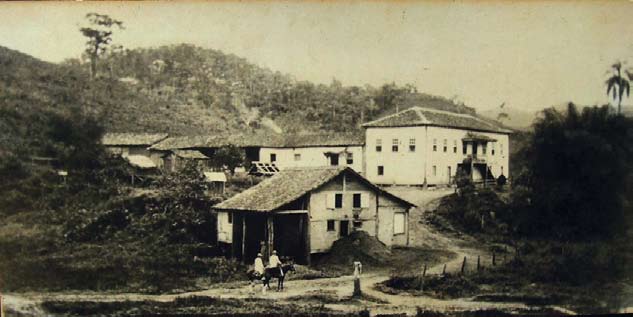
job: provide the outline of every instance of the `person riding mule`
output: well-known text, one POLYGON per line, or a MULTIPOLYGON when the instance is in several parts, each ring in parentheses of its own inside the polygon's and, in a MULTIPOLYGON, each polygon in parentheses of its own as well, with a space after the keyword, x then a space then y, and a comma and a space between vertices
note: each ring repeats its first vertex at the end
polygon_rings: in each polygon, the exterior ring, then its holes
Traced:
POLYGON ((253 268, 253 269, 248 270, 246 273, 248 278, 251 282, 251 287, 253 287, 255 283, 255 281, 260 280, 264 281, 265 266, 264 265, 262 258, 262 254, 258 252, 257 256, 254 261, 253 268))
POLYGON ((283 264, 280 260, 277 254, 277 250, 273 250, 272 254, 269 258, 269 268, 279 268, 280 272, 280 275, 283 276, 284 274, 283 270, 281 268, 283 264))

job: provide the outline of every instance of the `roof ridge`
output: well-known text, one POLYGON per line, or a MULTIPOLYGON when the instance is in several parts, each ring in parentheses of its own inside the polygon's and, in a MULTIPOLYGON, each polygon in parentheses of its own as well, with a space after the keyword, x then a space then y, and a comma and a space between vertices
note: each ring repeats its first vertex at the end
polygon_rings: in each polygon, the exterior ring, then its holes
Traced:
POLYGON ((477 117, 470 114, 454 112, 450 111, 437 109, 433 108, 429 108, 420 106, 414 106, 414 108, 416 108, 420 110, 421 111, 425 111, 439 113, 452 115, 464 117, 470 117, 475 118, 477 117))
POLYGON ((408 111, 415 111, 415 107, 411 107, 406 109, 405 109, 389 115, 373 120, 362 124, 363 126, 371 124, 385 120, 395 116, 399 115, 408 111))
POLYGON ((427 124, 432 122, 422 113, 421 108, 416 106, 417 107, 413 107, 418 115, 421 119, 419 122, 427 124))

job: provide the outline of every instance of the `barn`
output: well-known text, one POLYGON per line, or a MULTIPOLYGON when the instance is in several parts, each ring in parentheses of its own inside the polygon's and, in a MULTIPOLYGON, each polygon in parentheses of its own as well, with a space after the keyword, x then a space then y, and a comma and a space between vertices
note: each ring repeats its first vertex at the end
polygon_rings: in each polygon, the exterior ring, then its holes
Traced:
POLYGON ((356 230, 362 230, 375 237, 387 246, 407 246, 409 241, 408 222, 408 212, 414 205, 381 189, 347 166, 325 166, 317 167, 288 168, 219 204, 213 207, 218 213, 218 241, 228 247, 232 256, 245 262, 251 262, 259 251, 267 256, 273 249, 278 251, 281 255, 293 257, 298 263, 309 263, 312 254, 328 252, 334 242, 356 230))

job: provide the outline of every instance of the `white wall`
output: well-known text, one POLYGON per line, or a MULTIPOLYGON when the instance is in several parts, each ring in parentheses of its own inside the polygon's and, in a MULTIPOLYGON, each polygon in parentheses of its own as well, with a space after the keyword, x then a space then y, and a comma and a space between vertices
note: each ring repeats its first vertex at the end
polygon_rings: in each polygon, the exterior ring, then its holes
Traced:
POLYGON ((337 147, 309 147, 287 148, 274 148, 262 147, 260 150, 260 161, 270 163, 271 154, 276 154, 276 160, 275 164, 281 169, 285 168, 300 167, 307 167, 330 166, 330 160, 324 153, 329 152, 333 152, 337 153, 346 151, 352 154, 353 160, 352 164, 347 164, 345 152, 339 155, 339 166, 348 166, 361 174, 363 171, 363 146, 339 146, 337 147), (295 158, 295 154, 299 155, 298 159, 295 158))
POLYGON ((393 226, 393 213, 398 212, 405 212, 405 220, 408 216, 407 210, 397 202, 382 195, 378 195, 378 192, 364 184, 350 177, 346 177, 344 182, 341 176, 312 193, 310 200, 309 212, 310 216, 310 237, 311 253, 328 252, 333 243, 340 238, 340 221, 349 220, 349 233, 355 230, 365 231, 371 236, 379 235, 376 237, 388 247, 407 244, 408 219, 405 224, 405 233, 398 235, 394 235, 393 226), (363 202, 358 220, 363 224, 360 228, 353 228, 354 219, 353 193, 361 193, 363 202), (336 193, 343 193, 343 207, 335 209, 333 203, 328 203, 336 193), (335 220, 335 231, 327 231, 327 220, 335 220))
POLYGON ((219 242, 232 243, 232 236, 233 232, 232 223, 229 223, 229 212, 219 211, 217 214, 217 226, 218 240, 219 242))
MULTIPOLYGON (((466 137, 468 130, 438 127, 417 126, 419 127, 410 127, 366 128, 366 177, 371 181, 378 184, 423 185, 426 176, 427 184, 449 184, 449 166, 451 178, 455 176, 458 164, 467 156, 463 154, 462 145, 462 138, 466 137), (398 139, 399 151, 393 153, 392 148, 393 139, 398 139), (413 152, 409 150, 409 139, 415 139, 416 148, 413 152), (376 152, 376 146, 378 138, 382 144, 382 152, 376 152), (380 176, 377 172, 378 166, 384 166, 384 175, 380 176), (436 151, 432 150, 435 139, 436 151), (443 149, 446 140, 446 151, 443 149), (454 151, 455 143, 458 148, 454 151)), ((508 176, 509 164, 509 139, 507 134, 484 132, 473 132, 498 140, 494 142, 489 142, 487 146, 487 154, 483 155, 481 146, 478 147, 478 158, 483 158, 490 167, 495 177, 499 176, 503 170, 504 175, 508 176), (494 156, 492 152, 493 146, 495 150, 494 156)), ((467 155, 472 153, 472 149, 469 145, 467 155)))
POLYGON ((396 128, 366 128, 366 171, 365 176, 371 181, 378 184, 423 184, 425 174, 426 136, 426 127, 398 127, 396 128), (398 139, 398 152, 392 151, 393 139, 398 139), (415 151, 409 151, 409 145, 410 139, 415 139, 415 151), (382 148, 381 152, 376 152, 377 140, 381 140, 382 148), (384 166, 384 175, 378 175, 378 166, 384 166))
POLYGON ((341 176, 313 192, 310 197, 309 213, 310 217, 310 241, 311 253, 326 252, 330 249, 333 243, 340 238, 340 221, 349 220, 349 226, 348 228, 350 233, 354 230, 361 230, 367 232, 370 236, 375 236, 376 228, 375 222, 376 202, 375 193, 365 185, 347 176, 343 185, 343 177, 341 176), (359 228, 353 229, 354 216, 353 199, 353 193, 360 193, 363 197, 365 204, 360 210, 359 219, 363 225, 359 228), (336 193, 343 193, 343 201, 342 208, 334 208, 333 202, 328 204, 328 200, 333 200, 336 193), (327 220, 335 220, 335 231, 327 231, 327 220))

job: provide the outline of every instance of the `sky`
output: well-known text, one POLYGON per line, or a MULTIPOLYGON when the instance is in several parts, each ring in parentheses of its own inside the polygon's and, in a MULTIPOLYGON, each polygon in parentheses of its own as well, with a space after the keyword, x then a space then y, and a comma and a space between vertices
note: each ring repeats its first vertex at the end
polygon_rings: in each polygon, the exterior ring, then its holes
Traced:
MULTIPOLYGON (((80 56, 86 42, 77 29, 85 23, 84 14, 91 12, 106 14, 124 22, 125 29, 114 34, 114 42, 128 48, 153 47, 169 44, 190 43, 206 48, 217 49, 243 57, 258 65, 293 75, 296 79, 328 84, 335 78, 345 85, 413 84, 422 92, 456 99, 479 110, 495 108, 504 102, 507 107, 530 111, 571 101, 587 105, 608 103, 604 82, 609 75, 610 66, 617 60, 628 61, 633 68, 633 2, 619 1, 546 2, 530 1, 428 2, 406 1, 316 1, 294 2, 279 1, 243 2, 220 1, 216 2, 48 2, 42 3, 0 2, 0 44, 47 61, 56 62, 80 56)), ((625 99, 625 108, 633 108, 633 102, 625 99)))

